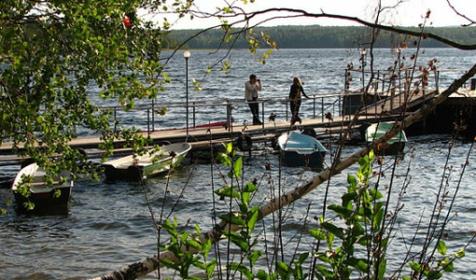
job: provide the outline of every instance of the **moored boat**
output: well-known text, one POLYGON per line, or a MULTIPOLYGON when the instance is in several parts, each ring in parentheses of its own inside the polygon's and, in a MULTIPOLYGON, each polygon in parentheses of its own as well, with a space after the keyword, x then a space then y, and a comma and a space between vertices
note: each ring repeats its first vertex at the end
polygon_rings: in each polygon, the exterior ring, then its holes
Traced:
POLYGON ((172 166, 176 166, 180 164, 192 147, 189 143, 176 143, 160 146, 160 150, 152 150, 142 155, 131 155, 108 161, 102 165, 105 169, 106 181, 112 181, 119 180, 140 182, 141 181, 168 171, 172 166))
POLYGON ((21 169, 14 179, 12 186, 12 190, 14 194, 18 209, 22 210, 32 210, 36 212, 67 208, 71 194, 71 190, 74 184, 74 183, 69 172, 65 171, 60 174, 58 178, 54 178, 50 185, 46 181, 46 172, 35 163, 32 163, 21 169), (33 206, 33 208, 29 209, 29 206, 33 206))
POLYGON ((317 139, 311 136, 303 134, 297 131, 291 131, 282 134, 278 139, 278 144, 280 149, 282 164, 285 166, 294 167, 303 166, 315 169, 322 169, 324 160, 327 150, 317 139))
MULTIPOLYGON (((407 141, 406 133, 402 130, 393 137, 387 142, 388 146, 383 148, 378 147, 375 153, 379 155, 402 155, 407 141)), ((365 141, 369 144, 375 140, 380 138, 390 130, 391 130, 394 124, 390 122, 381 122, 379 123, 375 123, 370 125, 366 130, 365 137, 365 141)))

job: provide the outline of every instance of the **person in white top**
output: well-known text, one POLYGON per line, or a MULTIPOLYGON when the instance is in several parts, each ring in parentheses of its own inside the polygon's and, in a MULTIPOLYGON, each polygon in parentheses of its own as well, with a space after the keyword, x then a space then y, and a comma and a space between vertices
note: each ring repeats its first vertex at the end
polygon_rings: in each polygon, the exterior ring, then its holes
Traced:
POLYGON ((250 108, 251 112, 253 116, 253 125, 258 125, 262 124, 262 123, 259 118, 259 105, 258 100, 257 102, 259 96, 258 92, 262 89, 261 83, 259 78, 258 80, 255 74, 251 74, 249 77, 249 82, 248 80, 245 84, 245 98, 250 108))

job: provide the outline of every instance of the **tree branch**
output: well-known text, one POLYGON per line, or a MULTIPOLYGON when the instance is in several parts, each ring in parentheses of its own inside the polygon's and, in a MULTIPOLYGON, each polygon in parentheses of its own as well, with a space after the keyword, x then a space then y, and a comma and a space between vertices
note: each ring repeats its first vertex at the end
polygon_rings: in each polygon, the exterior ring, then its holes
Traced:
MULTIPOLYGON (((452 47, 463 50, 476 50, 476 44, 462 44, 430 32, 414 31, 394 26, 389 26, 378 23, 371 22, 355 17, 336 14, 323 13, 310 13, 302 9, 282 8, 271 8, 248 13, 238 13, 231 15, 230 14, 220 15, 222 17, 236 18, 241 16, 245 17, 245 20, 240 20, 230 25, 234 25, 237 23, 250 20, 253 18, 266 14, 275 12, 282 13, 289 13, 298 14, 303 17, 320 18, 329 18, 338 19, 355 22, 365 26, 395 33, 403 34, 417 37, 421 36, 435 40, 452 47)), ((297 15, 288 15, 284 17, 297 17, 297 15)))
POLYGON ((451 0, 447 0, 447 2, 450 8, 459 16, 463 18, 469 22, 469 23, 461 25, 465 27, 469 26, 474 25, 476 24, 476 21, 459 12, 452 4, 450 1, 451 0))

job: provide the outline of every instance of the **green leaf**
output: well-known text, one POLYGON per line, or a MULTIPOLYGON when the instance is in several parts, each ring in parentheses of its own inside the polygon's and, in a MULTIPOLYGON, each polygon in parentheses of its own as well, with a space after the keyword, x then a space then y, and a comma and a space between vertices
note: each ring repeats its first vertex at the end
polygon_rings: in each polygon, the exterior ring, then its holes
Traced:
POLYGON ((421 270, 421 266, 418 262, 412 261, 410 261, 409 264, 410 267, 413 271, 418 272, 421 270))
POLYGON ((427 279, 430 280, 434 280, 439 279, 443 276, 442 272, 441 272, 437 270, 431 270, 427 275, 427 279))
POLYGON ((326 279, 333 279, 335 278, 333 272, 326 267, 327 266, 320 265, 316 265, 316 268, 319 273, 326 279))
POLYGON ((462 248, 456 252, 455 255, 457 258, 463 258, 465 255, 465 250, 466 249, 462 248))
POLYGON ((383 258, 383 259, 380 260, 379 266, 378 269, 379 267, 378 276, 378 280, 383 280, 384 278, 387 266, 387 260, 383 258))
POLYGON ((225 236, 227 236, 230 240, 233 243, 239 247, 245 253, 249 251, 249 249, 248 240, 244 237, 236 233, 230 232, 232 233, 226 233, 225 236))
POLYGON ((351 202, 356 200, 358 197, 358 196, 357 192, 353 191, 350 191, 346 193, 342 196, 342 206, 350 210, 352 210, 352 206, 351 202))
POLYGON ((258 207, 255 207, 250 211, 251 215, 248 219, 247 223, 248 229, 250 233, 253 232, 254 229, 259 216, 260 210, 258 207))
POLYGON ((305 252, 307 253, 302 253, 300 254, 298 259, 297 262, 299 264, 303 264, 306 259, 308 258, 309 254, 309 252, 305 252))
POLYGON ((206 239, 206 240, 202 245, 202 255, 204 256, 208 256, 208 255, 212 248, 212 241, 210 239, 206 239))
POLYGON ((187 243, 187 245, 197 250, 202 250, 202 247, 200 243, 195 240, 191 239, 188 239, 186 243, 187 243))
POLYGON ((383 196, 381 192, 376 189, 378 188, 373 187, 369 189, 369 192, 373 199, 376 200, 383 198, 383 196))
POLYGON ((437 249, 440 254, 444 256, 447 252, 447 248, 445 242, 443 240, 439 240, 438 244, 437 245, 437 249))
POLYGON ((367 272, 368 266, 367 261, 366 259, 362 259, 352 258, 352 256, 349 260, 349 264, 354 267, 358 269, 359 271, 363 272, 367 272))
POLYGON ((35 206, 35 204, 34 203, 30 201, 27 201, 23 203, 23 207, 27 210, 32 211, 30 210, 34 210, 35 206))
POLYGON ((251 182, 247 182, 249 183, 246 183, 243 189, 243 192, 249 192, 251 193, 256 191, 257 189, 256 185, 251 182))
POLYGON ((311 236, 318 240, 325 240, 326 238, 326 234, 319 229, 311 229, 309 232, 311 236))
POLYGON ((253 250, 249 256, 248 257, 249 260, 252 265, 255 265, 257 261, 262 255, 263 253, 261 251, 257 250, 253 250))
POLYGON ((55 189, 53 194, 53 198, 57 199, 60 198, 61 194, 61 190, 59 189, 55 189))
POLYGON ((444 258, 438 262, 438 266, 442 268, 445 272, 452 272, 454 269, 454 265, 452 260, 451 260, 447 257, 444 258))
POLYGON ((247 267, 242 264, 236 263, 237 262, 232 262, 230 265, 231 270, 235 270, 240 272, 245 275, 246 278, 250 280, 254 277, 253 276, 251 272, 247 267))
POLYGON ((354 211, 350 210, 349 209, 336 204, 335 204, 328 206, 328 209, 332 210, 340 216, 345 219, 349 219, 353 212, 354 211))
POLYGON ((365 234, 365 230, 359 221, 354 221, 353 224, 352 232, 354 237, 356 238, 361 236, 365 234))
POLYGON ((373 219, 372 223, 372 227, 374 231, 375 232, 379 231, 381 226, 384 215, 384 209, 382 208, 380 208, 374 216, 373 219))
POLYGON ((223 153, 219 153, 217 157, 218 162, 219 162, 228 167, 231 167, 232 163, 230 156, 226 155, 228 154, 223 153))
POLYGON ((248 192, 241 192, 241 199, 242 205, 240 205, 240 211, 244 213, 248 211, 248 207, 251 200, 251 194, 248 192))
POLYGON ((200 82, 195 79, 192 79, 192 82, 194 90, 198 92, 202 91, 203 89, 200 82))
POLYGON ((209 280, 210 279, 211 279, 213 275, 215 268, 217 264, 217 262, 218 261, 214 260, 210 262, 206 265, 206 272, 209 280))
POLYGON ((284 279, 289 279, 290 275, 290 269, 288 265, 284 262, 280 261, 279 263, 278 261, 277 271, 281 276, 284 279))
POLYGON ((368 157, 370 162, 373 162, 375 158, 375 154, 372 148, 369 152, 368 157))
POLYGON ((236 189, 236 187, 226 186, 215 191, 215 195, 216 194, 221 197, 225 197, 240 198, 240 194, 236 189))
POLYGON ((335 226, 335 225, 328 222, 325 222, 321 224, 322 227, 334 235, 340 238, 340 239, 344 239, 344 231, 342 228, 335 226))
POLYGON ((233 144, 231 143, 226 143, 225 146, 226 153, 229 155, 231 155, 233 151, 233 144))
POLYGON ((261 268, 261 271, 260 269, 256 275, 256 277, 260 280, 270 280, 270 278, 267 273, 263 270, 261 268))
POLYGON ((349 188, 352 190, 354 190, 356 187, 358 183, 357 180, 358 179, 354 176, 349 174, 347 177, 347 181, 349 185, 349 188))
POLYGON ((234 175, 238 178, 240 178, 242 174, 242 170, 243 164, 242 157, 238 157, 233 164, 234 175))
POLYGON ((220 218, 225 221, 231 224, 238 225, 245 225, 245 221, 238 215, 234 213, 230 214, 226 214, 220 215, 220 218))

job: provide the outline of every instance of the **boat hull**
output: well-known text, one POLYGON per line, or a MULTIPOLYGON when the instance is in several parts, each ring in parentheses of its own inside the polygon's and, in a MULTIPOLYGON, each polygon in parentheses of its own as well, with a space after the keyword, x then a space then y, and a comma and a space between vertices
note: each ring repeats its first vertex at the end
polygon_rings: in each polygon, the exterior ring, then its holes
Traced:
POLYGON ((104 172, 105 170, 106 181, 114 181, 118 180, 123 181, 136 181, 136 182, 140 181, 144 179, 143 170, 144 169, 140 166, 131 166, 127 169, 117 168, 111 165, 104 165, 102 166, 105 168, 104 172))
POLYGON ((110 164, 103 164, 106 180, 107 182, 119 181, 140 182, 149 178, 160 175, 170 170, 171 167, 177 166, 181 164, 185 158, 189 150, 170 158, 167 160, 154 162, 150 164, 146 165, 131 165, 126 168, 119 168, 114 166, 110 164))
POLYGON ((376 152, 377 155, 384 156, 388 156, 397 155, 399 156, 404 154, 404 150, 406 143, 407 142, 395 142, 391 144, 384 148, 378 148, 376 152))
POLYGON ((49 186, 46 182, 46 174, 44 170, 39 167, 35 162, 22 168, 15 178, 11 189, 14 195, 17 208, 17 211, 31 213, 44 213, 49 214, 62 213, 68 209, 69 202, 72 188, 74 184, 71 178, 71 174, 67 171, 62 171, 59 177, 53 178, 53 182, 49 186), (19 193, 19 189, 24 183, 28 189, 28 198, 19 193), (33 209, 29 209, 28 204, 33 202, 34 206, 33 209))
POLYGON ((291 131, 292 132, 282 134, 278 139, 278 143, 280 150, 281 163, 283 166, 294 167, 307 167, 316 170, 322 169, 327 150, 318 140, 311 136, 300 133, 301 132, 291 131))
POLYGON ((27 198, 16 192, 13 191, 17 208, 17 211, 24 212, 43 213, 58 212, 62 212, 67 211, 71 195, 71 187, 61 187, 45 192, 31 193, 29 197, 27 198), (29 202, 31 202, 34 204, 34 208, 31 210, 27 209, 24 205, 29 202), (60 197, 55 197, 55 193, 56 189, 60 190, 60 197))
POLYGON ((323 163, 325 158, 326 152, 324 151, 320 151, 308 154, 300 154, 296 152, 292 151, 286 151, 280 150, 281 158, 281 162, 283 166, 292 167, 308 167, 317 170, 321 170, 323 167, 323 163))

